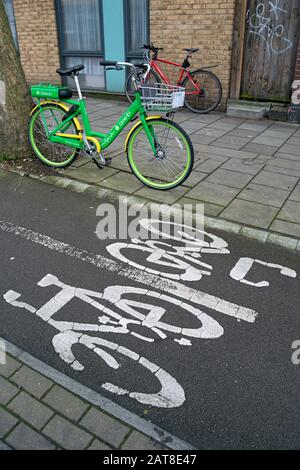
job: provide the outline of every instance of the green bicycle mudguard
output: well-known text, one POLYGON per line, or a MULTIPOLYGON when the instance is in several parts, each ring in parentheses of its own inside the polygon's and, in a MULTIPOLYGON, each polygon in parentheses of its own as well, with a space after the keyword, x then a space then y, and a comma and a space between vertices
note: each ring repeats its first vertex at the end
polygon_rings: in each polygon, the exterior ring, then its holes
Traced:
POLYGON ((31 96, 34 97, 38 98, 59 99, 68 99, 72 97, 72 90, 66 87, 58 85, 53 85, 49 83, 38 83, 40 84, 32 85, 31 88, 31 96))

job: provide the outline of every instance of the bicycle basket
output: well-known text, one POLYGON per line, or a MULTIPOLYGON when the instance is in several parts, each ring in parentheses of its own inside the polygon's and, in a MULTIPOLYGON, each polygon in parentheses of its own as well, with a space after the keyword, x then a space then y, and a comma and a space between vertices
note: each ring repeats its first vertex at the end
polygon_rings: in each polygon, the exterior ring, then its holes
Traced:
POLYGON ((169 112, 172 110, 183 107, 184 103, 185 95, 185 88, 176 86, 157 83, 151 86, 141 85, 141 91, 142 95, 141 97, 143 106, 150 111, 156 111, 169 112))

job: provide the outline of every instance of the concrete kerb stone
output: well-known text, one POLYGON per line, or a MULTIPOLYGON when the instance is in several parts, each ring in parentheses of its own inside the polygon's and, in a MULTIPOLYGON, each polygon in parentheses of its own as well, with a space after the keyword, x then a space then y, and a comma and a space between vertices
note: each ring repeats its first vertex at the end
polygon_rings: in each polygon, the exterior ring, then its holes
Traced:
POLYGON ((24 364, 38 373, 43 375, 52 381, 71 392, 77 396, 97 407, 99 407, 106 413, 118 420, 137 430, 161 444, 173 450, 192 450, 195 448, 190 444, 146 420, 129 411, 105 397, 83 385, 79 383, 28 353, 15 346, 11 343, 0 337, 0 340, 5 342, 7 351, 24 364), (15 352, 18 356, 14 356, 15 352))
POLYGON ((259 241, 262 243, 266 243, 267 239, 268 239, 269 233, 265 231, 260 230, 251 228, 249 227, 242 227, 240 234, 248 238, 259 241))
MULTIPOLYGON (((215 229, 229 233, 237 234, 258 242, 280 246, 289 250, 299 252, 300 250, 300 240, 265 230, 258 229, 222 219, 205 216, 205 226, 208 228, 215 229)), ((35 178, 42 182, 75 192, 82 193, 101 199, 105 196, 105 199, 114 202, 124 193, 107 189, 100 188, 68 178, 57 176, 50 176, 38 178, 35 175, 35 178)), ((136 204, 150 205, 151 201, 148 199, 134 195, 126 195, 127 201, 133 202, 136 204)), ((26 176, 31 178, 31 174, 26 174, 14 170, 14 172, 22 176, 26 176)))
POLYGON ((297 246, 300 242, 296 239, 295 239, 277 234, 273 233, 270 233, 268 237, 267 242, 273 244, 286 248, 293 251, 297 250, 297 246))
POLYGON ((206 227, 211 228, 218 229, 216 230, 224 231, 229 233, 238 234, 241 232, 242 226, 225 220, 210 218, 212 217, 205 217, 205 223, 206 227))

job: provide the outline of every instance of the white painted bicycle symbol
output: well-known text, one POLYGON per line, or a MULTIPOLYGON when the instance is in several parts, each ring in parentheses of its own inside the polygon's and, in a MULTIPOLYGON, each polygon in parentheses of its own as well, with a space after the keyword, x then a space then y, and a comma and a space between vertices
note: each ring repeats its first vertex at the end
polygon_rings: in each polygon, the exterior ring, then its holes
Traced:
POLYGON ((161 221, 154 219, 144 219, 140 221, 140 225, 144 228, 164 239, 175 240, 180 245, 173 245, 160 240, 155 241, 151 240, 143 241, 137 239, 127 243, 118 242, 107 246, 106 249, 112 256, 123 262, 143 271, 170 279, 185 281, 195 281, 200 280, 205 275, 210 276, 213 268, 212 266, 200 260, 202 253, 219 254, 226 254, 230 253, 226 242, 215 235, 202 231, 193 229, 184 225, 170 222, 167 223, 175 228, 175 233, 170 236, 170 230, 164 231, 156 227, 161 221), (130 258, 131 251, 131 258, 136 258, 137 254, 142 252, 147 254, 146 262, 152 264, 159 269, 154 269, 138 263, 130 258), (167 267, 168 271, 164 271, 167 267))
MULTIPOLYGON (((255 322, 257 312, 203 292, 194 290, 172 281, 181 280, 191 281, 198 280, 204 275, 210 275, 213 267, 200 260, 203 254, 229 254, 227 242, 213 234, 194 232, 192 228, 177 224, 175 232, 168 238, 174 245, 165 242, 149 240, 145 242, 134 240, 128 244, 116 242, 106 247, 110 254, 125 263, 139 268, 142 276, 143 270, 170 279, 174 289, 163 292, 130 286, 113 285, 107 287, 101 292, 75 287, 64 283, 52 274, 47 274, 37 285, 42 288, 57 288, 57 293, 39 308, 23 301, 20 293, 10 290, 3 295, 4 300, 13 307, 21 308, 45 322, 56 330, 52 342, 55 351, 63 361, 76 371, 82 371, 87 367, 76 356, 77 346, 84 347, 98 356, 108 368, 117 371, 129 363, 141 369, 136 377, 143 373, 151 374, 156 393, 149 393, 133 390, 108 382, 101 383, 102 387, 111 393, 119 395, 126 395, 143 404, 164 408, 180 407, 185 402, 185 393, 183 387, 172 375, 157 364, 132 350, 106 338, 110 335, 120 335, 120 339, 126 335, 148 344, 158 341, 172 340, 181 347, 193 346, 193 341, 219 339, 224 333, 223 327, 217 320, 202 310, 206 308, 221 314, 250 323, 255 322), (58 320, 58 314, 62 315, 67 307, 71 311, 74 299, 88 305, 96 312, 97 320, 92 323, 58 320), (147 262, 155 265, 155 269, 138 264, 127 255, 128 249, 139 250, 147 254, 147 262), (166 268, 173 269, 173 273, 168 272, 166 268), (180 324, 176 323, 176 319, 180 318, 180 324)), ((267 288, 270 282, 264 279, 254 282, 246 278, 255 264, 278 271, 281 275, 296 278, 297 274, 294 270, 280 265, 246 257, 241 257, 229 273, 231 279, 252 288, 267 288)), ((152 231, 167 238, 169 233, 157 228, 158 220, 144 220, 139 222, 152 231)))
POLYGON ((163 340, 174 336, 174 341, 183 346, 191 345, 191 339, 215 339, 221 337, 224 331, 220 324, 210 316, 189 304, 167 295, 134 287, 110 286, 105 289, 103 293, 77 288, 63 283, 55 276, 48 274, 38 284, 41 288, 56 286, 61 290, 39 309, 25 302, 19 300, 21 295, 14 291, 8 291, 4 296, 5 301, 13 306, 25 309, 55 328, 58 332, 53 338, 52 342, 55 350, 62 360, 79 372, 86 367, 77 360, 72 350, 76 344, 83 345, 92 350, 111 368, 116 370, 121 367, 121 362, 115 356, 123 356, 150 372, 160 382, 161 388, 159 392, 154 394, 147 394, 126 390, 110 383, 105 383, 101 386, 110 392, 123 395, 127 394, 141 403, 161 407, 178 407, 184 402, 185 396, 183 388, 170 374, 144 357, 140 356, 133 351, 108 340, 92 335, 96 333, 100 334, 115 333, 122 335, 128 334, 146 342, 153 342, 158 338, 163 340), (78 299, 89 304, 100 312, 97 323, 90 324, 55 320, 54 316, 74 298, 78 299), (168 313, 166 308, 150 302, 159 299, 161 304, 167 305, 171 311, 176 307, 187 317, 193 316, 200 325, 195 328, 174 325, 164 321, 163 317, 168 313), (144 327, 145 333, 141 334, 134 331, 136 325, 144 327), (142 297, 143 301, 133 299, 132 296, 142 297), (105 306, 108 301, 111 307, 105 306))

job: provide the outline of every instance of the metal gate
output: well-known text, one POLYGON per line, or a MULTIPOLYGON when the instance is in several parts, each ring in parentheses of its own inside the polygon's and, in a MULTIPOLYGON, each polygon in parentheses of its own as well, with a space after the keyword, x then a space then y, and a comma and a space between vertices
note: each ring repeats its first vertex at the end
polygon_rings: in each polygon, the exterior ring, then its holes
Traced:
POLYGON ((241 98, 282 102, 290 102, 291 88, 295 66, 296 54, 300 24, 300 0, 247 0, 246 27, 244 47, 241 92, 241 98))

